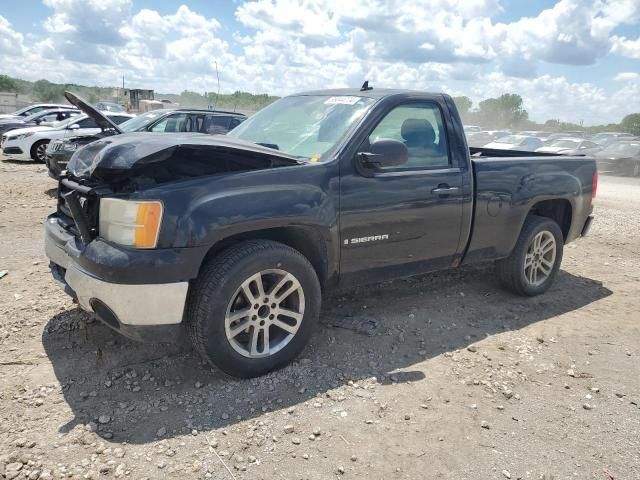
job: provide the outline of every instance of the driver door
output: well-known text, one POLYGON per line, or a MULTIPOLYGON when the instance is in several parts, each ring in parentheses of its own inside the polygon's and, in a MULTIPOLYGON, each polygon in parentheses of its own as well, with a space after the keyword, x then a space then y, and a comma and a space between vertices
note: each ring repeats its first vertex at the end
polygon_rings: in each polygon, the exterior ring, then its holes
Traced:
POLYGON ((410 102, 391 109, 373 129, 357 151, 366 153, 374 141, 381 139, 392 139, 404 143, 410 153, 406 164, 388 168, 364 168, 358 157, 341 165, 340 203, 341 275, 345 278, 362 275, 369 281, 417 273, 450 266, 459 247, 463 210, 462 169, 452 164, 442 112, 440 104, 428 102, 410 102))

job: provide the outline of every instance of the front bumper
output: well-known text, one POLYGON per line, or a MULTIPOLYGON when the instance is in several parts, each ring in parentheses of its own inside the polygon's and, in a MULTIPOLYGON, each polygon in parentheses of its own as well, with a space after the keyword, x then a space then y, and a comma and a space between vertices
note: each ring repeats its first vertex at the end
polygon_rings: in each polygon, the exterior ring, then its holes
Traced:
MULTIPOLYGON (((156 283, 153 268, 148 269, 147 274, 150 283, 141 283, 141 278, 135 278, 129 283, 114 281, 118 271, 117 262, 123 258, 114 259, 115 249, 110 250, 104 246, 101 268, 97 268, 95 264, 83 262, 88 245, 84 246, 72 235, 67 232, 57 223, 55 214, 47 220, 45 236, 45 251, 51 262, 52 273, 57 281, 62 284, 66 292, 76 298, 82 309, 95 314, 97 318, 110 327, 129 337, 137 339, 170 342, 182 341, 182 323, 189 283, 187 280, 156 283), (96 272, 108 272, 109 274, 98 276, 96 272)), ((91 247, 99 249, 100 245, 91 247)), ((95 239, 91 244, 99 242, 95 239)))

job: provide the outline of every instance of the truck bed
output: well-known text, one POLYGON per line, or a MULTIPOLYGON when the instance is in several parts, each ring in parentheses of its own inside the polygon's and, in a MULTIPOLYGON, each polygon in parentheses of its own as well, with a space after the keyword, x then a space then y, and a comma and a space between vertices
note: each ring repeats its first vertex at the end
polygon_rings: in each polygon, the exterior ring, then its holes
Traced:
POLYGON ((557 154, 545 152, 537 152, 513 150, 496 149, 492 149, 481 147, 469 147, 470 156, 474 158, 481 157, 539 157, 558 156, 557 154))
POLYGON ((483 149, 470 149, 476 201, 474 211, 472 232, 464 263, 507 256, 514 247, 527 212, 541 208, 549 208, 552 201, 556 206, 560 203, 563 216, 557 220, 563 231, 566 243, 580 236, 586 220, 592 209, 591 198, 594 185, 595 160, 589 157, 553 155, 531 152, 483 149))

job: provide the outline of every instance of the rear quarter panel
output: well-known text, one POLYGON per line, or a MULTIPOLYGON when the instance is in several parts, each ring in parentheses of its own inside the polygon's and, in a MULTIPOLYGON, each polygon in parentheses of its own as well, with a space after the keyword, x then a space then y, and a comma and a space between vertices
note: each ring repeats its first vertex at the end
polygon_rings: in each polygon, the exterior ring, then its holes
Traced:
POLYGON ((596 166, 593 159, 582 157, 557 157, 499 158, 472 158, 476 189, 476 200, 472 232, 464 263, 508 257, 514 247, 526 217, 536 204, 544 200, 565 199, 571 206, 571 224, 566 240, 567 244, 579 236, 587 216, 592 212, 591 195, 593 187, 593 178, 596 166))

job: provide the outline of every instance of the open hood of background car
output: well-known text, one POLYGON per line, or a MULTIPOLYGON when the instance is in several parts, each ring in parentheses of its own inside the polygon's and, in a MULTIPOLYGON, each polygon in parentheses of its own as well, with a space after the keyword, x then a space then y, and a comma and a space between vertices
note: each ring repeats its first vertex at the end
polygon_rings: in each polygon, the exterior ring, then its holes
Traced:
POLYGON ((122 133, 121 129, 107 117, 86 101, 80 97, 68 91, 65 91, 64 95, 67 100, 91 118, 104 130, 112 129, 118 133, 122 133))
POLYGON ((112 136, 95 141, 77 151, 70 160, 67 169, 70 174, 78 178, 91 178, 104 181, 127 178, 131 179, 143 177, 156 183, 162 183, 200 176, 294 165, 307 163, 300 159, 272 149, 223 135, 206 135, 195 133, 165 133, 159 134, 138 132, 112 136))

